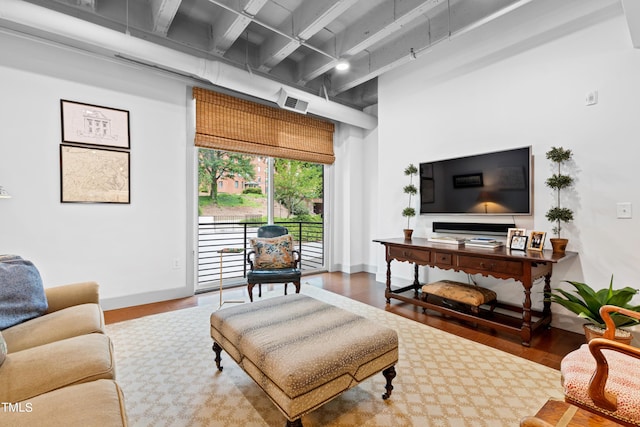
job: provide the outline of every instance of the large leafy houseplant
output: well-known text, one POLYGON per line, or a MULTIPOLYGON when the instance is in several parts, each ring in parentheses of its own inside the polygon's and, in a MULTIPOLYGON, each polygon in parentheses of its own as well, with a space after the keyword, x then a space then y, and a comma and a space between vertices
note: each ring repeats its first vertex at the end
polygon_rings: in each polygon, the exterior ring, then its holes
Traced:
MULTIPOLYGON (((598 328, 605 329, 604 321, 600 315, 599 311, 602 306, 607 305, 612 305, 624 308, 633 311, 640 312, 640 305, 636 306, 631 305, 630 302, 634 296, 638 293, 638 289, 627 287, 617 289, 613 289, 613 276, 611 276, 609 287, 596 291, 587 284, 575 281, 565 281, 574 287, 575 291, 571 292, 560 289, 553 290, 549 295, 550 301, 561 305, 598 328)), ((638 320, 616 313, 612 313, 611 317, 617 328, 639 324, 638 320)), ((588 329, 585 325, 585 332, 588 333, 588 329)))
POLYGON ((404 186, 403 192, 409 195, 408 206, 403 209, 402 214, 403 217, 407 217, 407 227, 404 231, 405 237, 407 240, 411 239, 412 231, 413 231, 410 227, 410 219, 416 215, 415 208, 412 207, 412 196, 417 195, 417 190, 416 186, 412 184, 413 176, 417 174, 418 170, 413 164, 410 164, 405 168, 404 173, 405 175, 410 177, 410 181, 409 185, 404 186))
POLYGON ((554 190, 556 194, 556 204, 548 210, 546 214, 546 219, 555 224, 552 230, 556 237, 554 239, 550 239, 553 246, 554 252, 564 252, 568 241, 567 239, 561 239, 562 223, 567 223, 573 220, 573 211, 566 207, 561 207, 561 190, 568 188, 573 184, 574 180, 571 176, 562 173, 561 166, 572 159, 572 151, 561 147, 552 147, 546 154, 546 158, 557 164, 557 172, 546 180, 546 185, 554 190))

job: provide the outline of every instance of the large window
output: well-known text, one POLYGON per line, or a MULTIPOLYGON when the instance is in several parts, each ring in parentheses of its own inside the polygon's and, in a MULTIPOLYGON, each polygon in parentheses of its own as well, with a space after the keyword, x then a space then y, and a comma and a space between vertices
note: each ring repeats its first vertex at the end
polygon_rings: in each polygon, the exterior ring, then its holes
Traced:
POLYGON ((198 152, 199 190, 199 221, 198 288, 203 289, 219 286, 221 277, 225 285, 243 284, 247 269, 245 252, 250 249, 248 239, 255 236, 258 226, 268 223, 277 223, 286 226, 292 235, 301 254, 303 272, 324 269, 323 220, 323 165, 296 160, 274 159, 268 157, 201 148, 198 152), (245 253, 221 257, 218 251, 224 247, 244 248, 245 253))

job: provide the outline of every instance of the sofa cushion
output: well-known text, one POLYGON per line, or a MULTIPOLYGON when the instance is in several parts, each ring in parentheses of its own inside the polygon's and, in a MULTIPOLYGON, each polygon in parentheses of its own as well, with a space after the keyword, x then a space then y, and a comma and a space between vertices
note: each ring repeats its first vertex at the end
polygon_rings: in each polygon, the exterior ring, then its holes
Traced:
POLYGON ((2 330, 41 315, 47 311, 47 302, 40 274, 33 263, 16 256, 5 256, 0 263, 0 330, 2 330))
POLYGON ((0 333, 0 366, 2 365, 6 357, 7 353, 7 345, 5 341, 1 332, 0 333))
POLYGON ((24 412, 4 411, 0 424, 15 427, 45 426, 50 427, 84 426, 115 427, 127 426, 127 419, 122 391, 113 380, 98 380, 90 382, 71 386, 37 396, 18 405, 24 412))
POLYGON ((104 333, 104 318, 102 310, 98 304, 88 303, 73 306, 38 317, 6 329, 3 332, 9 352, 10 353, 77 336, 93 333, 104 333))
POLYGON ((275 269, 293 267, 295 262, 293 254, 294 246, 291 234, 281 236, 272 238, 251 238, 250 243, 255 253, 254 266, 259 269, 275 269))
POLYGON ((17 352, 8 354, 4 363, 0 369, 0 402, 15 402, 28 400, 38 395, 71 385, 83 383, 101 379, 115 379, 115 363, 111 341, 105 334, 88 334, 59 341, 17 352))

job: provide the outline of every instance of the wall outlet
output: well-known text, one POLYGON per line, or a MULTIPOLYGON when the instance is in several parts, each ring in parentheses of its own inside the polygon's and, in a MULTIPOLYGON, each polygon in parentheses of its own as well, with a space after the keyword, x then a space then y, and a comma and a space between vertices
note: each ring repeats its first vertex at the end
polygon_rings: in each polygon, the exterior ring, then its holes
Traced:
POLYGON ((632 218, 632 206, 630 202, 619 202, 621 203, 617 203, 617 218, 627 219, 632 218))
POLYGON ((172 262, 172 269, 179 269, 180 267, 180 259, 178 258, 174 258, 172 262))

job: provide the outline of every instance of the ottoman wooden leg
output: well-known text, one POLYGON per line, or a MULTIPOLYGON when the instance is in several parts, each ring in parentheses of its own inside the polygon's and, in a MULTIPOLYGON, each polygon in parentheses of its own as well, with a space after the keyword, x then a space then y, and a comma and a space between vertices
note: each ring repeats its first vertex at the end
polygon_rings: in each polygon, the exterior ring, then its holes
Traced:
POLYGON ((384 400, 388 399, 391 395, 393 388, 391 384, 396 375, 395 367, 391 366, 382 372, 387 381, 387 383, 385 387, 387 391, 386 393, 381 396, 384 400))
POLYGON ((299 419, 292 421, 287 420, 286 427, 303 427, 302 423, 301 418, 297 418, 299 419))
POLYGON ((217 342, 214 342, 214 343, 212 348, 215 353, 215 359, 216 365, 218 370, 222 372, 223 368, 220 363, 221 361, 221 353, 222 349, 217 342))

